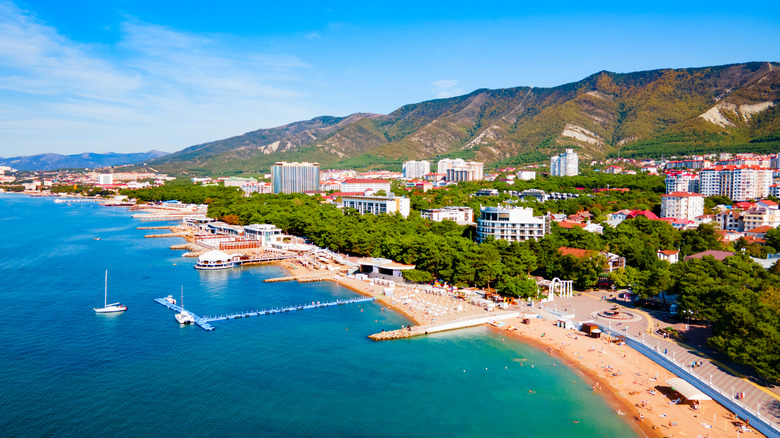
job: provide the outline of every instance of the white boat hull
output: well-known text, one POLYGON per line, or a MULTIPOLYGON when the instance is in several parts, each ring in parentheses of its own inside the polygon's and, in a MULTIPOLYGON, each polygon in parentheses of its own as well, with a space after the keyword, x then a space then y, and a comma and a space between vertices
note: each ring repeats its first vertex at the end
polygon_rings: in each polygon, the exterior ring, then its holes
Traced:
POLYGON ((122 305, 111 305, 113 306, 109 306, 102 308, 94 308, 95 313, 114 313, 123 312, 127 310, 127 307, 122 305))

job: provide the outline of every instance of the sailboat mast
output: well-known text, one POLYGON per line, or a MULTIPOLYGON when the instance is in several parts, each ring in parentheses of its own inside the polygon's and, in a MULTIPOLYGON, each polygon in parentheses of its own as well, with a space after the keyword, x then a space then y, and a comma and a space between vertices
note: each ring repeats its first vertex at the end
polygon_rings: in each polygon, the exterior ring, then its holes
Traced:
POLYGON ((107 269, 105 272, 104 291, 104 307, 107 307, 107 269))
POLYGON ((182 312, 184 311, 183 298, 183 284, 181 287, 181 306, 182 312))

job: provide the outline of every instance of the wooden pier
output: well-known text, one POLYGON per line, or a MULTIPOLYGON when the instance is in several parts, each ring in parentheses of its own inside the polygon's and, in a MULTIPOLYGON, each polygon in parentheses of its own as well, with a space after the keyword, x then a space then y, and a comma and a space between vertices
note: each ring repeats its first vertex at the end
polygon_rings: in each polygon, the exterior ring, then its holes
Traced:
MULTIPOLYGON (((187 310, 193 317, 196 324, 206 331, 211 331, 215 328, 209 324, 212 322, 219 321, 282 313, 298 311, 317 308, 373 301, 377 298, 371 297, 357 297, 359 298, 344 299, 326 302, 315 302, 293 306, 236 313, 218 316, 202 316, 195 315, 192 311, 187 310)), ((178 313, 182 311, 181 307, 177 305, 169 303, 165 298, 156 298, 154 301, 178 313)))

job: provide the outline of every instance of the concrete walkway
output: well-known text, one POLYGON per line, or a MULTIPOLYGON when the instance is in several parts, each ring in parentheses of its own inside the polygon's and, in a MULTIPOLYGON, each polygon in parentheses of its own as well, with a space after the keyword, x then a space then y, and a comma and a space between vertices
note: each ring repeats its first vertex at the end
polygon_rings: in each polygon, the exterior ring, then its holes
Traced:
POLYGON ((768 436, 780 436, 780 396, 770 390, 751 381, 729 367, 714 360, 704 352, 691 346, 658 336, 654 332, 659 323, 661 328, 671 325, 655 319, 643 310, 624 306, 617 302, 600 300, 601 294, 597 297, 584 294, 578 297, 556 297, 553 301, 544 303, 545 309, 534 308, 546 319, 555 320, 566 314, 574 314, 577 321, 593 321, 613 332, 621 334, 647 346, 658 354, 659 358, 656 362, 667 360, 669 364, 659 363, 680 377, 685 377, 686 373, 723 394, 738 407, 748 412, 756 412, 763 419, 778 428, 776 432, 769 430, 768 436), (616 304, 621 311, 629 312, 633 317, 627 320, 613 320, 599 316, 598 313, 613 308, 616 304), (744 398, 737 400, 736 393, 744 393, 744 398), (701 362, 701 365, 690 367, 695 362, 701 362), (683 367, 686 372, 677 367, 683 367))

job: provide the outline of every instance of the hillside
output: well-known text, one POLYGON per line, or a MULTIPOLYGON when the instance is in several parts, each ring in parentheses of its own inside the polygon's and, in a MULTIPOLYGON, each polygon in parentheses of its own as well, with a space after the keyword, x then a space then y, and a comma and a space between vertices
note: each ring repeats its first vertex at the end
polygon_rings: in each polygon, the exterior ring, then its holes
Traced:
POLYGON ((357 113, 347 117, 321 117, 270 129, 262 129, 227 139, 190 147, 150 162, 157 170, 171 172, 255 172, 268 169, 275 161, 318 161, 325 167, 398 166, 403 160, 452 156, 474 158, 488 163, 511 164, 539 161, 568 147, 575 148, 584 160, 618 154, 622 156, 654 156, 715 151, 778 151, 780 145, 780 63, 757 62, 713 67, 656 70, 621 74, 602 71, 580 81, 551 88, 521 87, 495 90, 481 89, 466 95, 406 105, 387 115, 357 113))
POLYGON ((21 156, 10 158, 0 158, 0 166, 8 166, 18 170, 38 171, 43 170, 50 170, 68 168, 98 168, 108 166, 114 166, 141 163, 160 157, 164 156, 168 153, 155 150, 143 153, 130 153, 126 154, 112 153, 96 154, 98 153, 86 153, 70 155, 51 154, 42 154, 27 156, 21 156))

